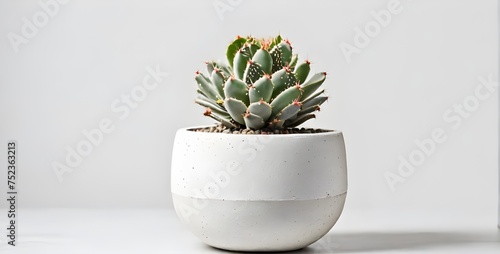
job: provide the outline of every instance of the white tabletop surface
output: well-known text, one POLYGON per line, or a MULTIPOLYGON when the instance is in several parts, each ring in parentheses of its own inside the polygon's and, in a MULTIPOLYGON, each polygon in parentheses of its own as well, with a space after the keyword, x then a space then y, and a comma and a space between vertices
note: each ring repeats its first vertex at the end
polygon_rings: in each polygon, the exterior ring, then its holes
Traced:
MULTIPOLYGON (((19 222, 17 247, 7 246, 5 236, 0 237, 0 253, 228 253, 207 246, 185 229, 172 209, 23 209, 18 212, 19 222)), ((436 211, 428 212, 422 211, 413 213, 383 210, 350 210, 342 215, 337 224, 325 237, 308 247, 292 253, 500 253, 500 231, 496 226, 496 216, 480 216, 462 211, 441 213, 436 211)), ((3 219, 2 229, 5 225, 3 219)))

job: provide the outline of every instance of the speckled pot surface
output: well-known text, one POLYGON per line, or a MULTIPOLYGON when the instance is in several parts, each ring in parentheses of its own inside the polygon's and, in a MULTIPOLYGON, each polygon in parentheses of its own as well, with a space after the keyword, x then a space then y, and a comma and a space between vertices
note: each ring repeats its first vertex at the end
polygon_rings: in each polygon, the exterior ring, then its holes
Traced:
POLYGON ((217 248, 236 251, 283 251, 299 249, 307 246, 324 236, 334 225, 342 212, 347 190, 347 174, 345 148, 342 132, 336 131, 306 134, 254 135, 194 132, 187 128, 178 130, 175 137, 172 161, 171 184, 174 207, 179 217, 192 232, 207 244, 217 248))

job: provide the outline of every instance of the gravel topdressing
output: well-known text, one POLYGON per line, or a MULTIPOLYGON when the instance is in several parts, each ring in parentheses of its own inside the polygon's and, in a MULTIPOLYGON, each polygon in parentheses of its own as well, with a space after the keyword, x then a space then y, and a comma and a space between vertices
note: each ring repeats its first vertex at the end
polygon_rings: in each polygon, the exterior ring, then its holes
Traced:
POLYGON ((276 130, 268 129, 257 130, 245 129, 236 129, 228 128, 220 124, 220 125, 208 127, 189 129, 192 131, 198 132, 217 133, 240 134, 262 134, 266 135, 277 134, 300 134, 317 133, 330 132, 331 130, 318 129, 310 128, 292 128, 276 130))

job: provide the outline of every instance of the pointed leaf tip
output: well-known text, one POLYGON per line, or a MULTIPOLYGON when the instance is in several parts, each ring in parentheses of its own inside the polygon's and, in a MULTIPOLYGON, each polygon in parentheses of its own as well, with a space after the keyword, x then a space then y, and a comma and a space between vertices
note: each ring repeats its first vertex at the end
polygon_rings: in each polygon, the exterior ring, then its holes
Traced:
POLYGON ((207 107, 204 113, 205 116, 210 116, 212 112, 212 110, 208 107, 207 107))
POLYGON ((296 106, 302 106, 302 103, 297 99, 293 101, 292 104, 296 106))
POLYGON ((284 40, 286 44, 287 43, 290 47, 292 47, 291 42, 288 40, 290 39, 286 39, 284 40))
POLYGON ((295 84, 295 88, 299 89, 297 90, 302 90, 302 87, 301 87, 299 82, 296 82, 295 84))

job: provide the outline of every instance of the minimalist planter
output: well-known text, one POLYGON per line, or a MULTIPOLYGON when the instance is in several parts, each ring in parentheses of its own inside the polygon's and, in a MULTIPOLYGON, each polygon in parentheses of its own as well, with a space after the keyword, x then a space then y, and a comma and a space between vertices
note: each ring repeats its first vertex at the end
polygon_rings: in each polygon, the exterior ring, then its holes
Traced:
POLYGON ((173 152, 171 178, 171 187, 174 206, 179 217, 194 234, 207 244, 217 248, 236 251, 285 251, 298 249, 308 246, 322 237, 333 227, 342 212, 347 192, 347 175, 345 150, 343 134, 339 131, 303 134, 253 135, 197 132, 181 128, 176 134, 173 152))

